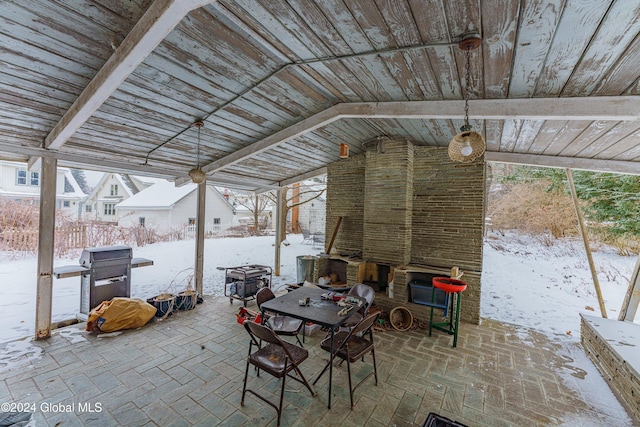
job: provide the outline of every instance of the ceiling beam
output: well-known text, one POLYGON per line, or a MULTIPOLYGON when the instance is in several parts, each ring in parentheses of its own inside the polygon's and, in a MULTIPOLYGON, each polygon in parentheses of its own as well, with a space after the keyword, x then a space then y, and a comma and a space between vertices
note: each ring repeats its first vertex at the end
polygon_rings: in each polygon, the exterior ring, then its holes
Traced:
POLYGON ((0 141, 0 152, 5 152, 27 156, 31 158, 39 158, 44 157, 57 159, 60 165, 70 166, 74 168, 82 168, 88 166, 88 169, 103 171, 113 171, 173 179, 180 176, 187 176, 187 171, 174 167, 169 164, 165 164, 161 166, 156 166, 144 165, 138 162, 123 160, 116 160, 114 156, 94 157, 87 155, 83 155, 54 150, 50 150, 38 147, 32 147, 8 143, 0 141))
MULTIPOLYGON (((57 158, 59 166, 108 172, 118 171, 116 172, 163 178, 172 181, 176 181, 176 186, 191 182, 186 170, 166 164, 159 166, 152 166, 124 160, 116 160, 112 157, 95 157, 36 147, 31 147, 0 142, 0 159, 5 158, 12 161, 25 161, 24 158, 57 158), (4 152, 11 153, 11 156, 3 156, 4 152), (17 159, 20 155, 24 159, 17 159)), ((247 177, 239 177, 214 175, 206 177, 209 184, 246 189, 253 191, 260 187, 269 190, 281 188, 279 184, 272 181, 247 177)))
MULTIPOLYGON (((548 98, 469 100, 469 116, 473 119, 558 120, 592 120, 631 121, 640 120, 640 96, 628 96, 602 97, 548 98)), ((339 104, 347 107, 341 112, 343 118, 378 118, 431 119, 464 119, 464 100, 447 100, 445 101, 418 101, 339 104)))
POLYGON ((552 156, 535 154, 525 154, 492 152, 485 152, 485 160, 489 162, 507 163, 534 166, 579 170, 583 170, 634 175, 640 175, 640 163, 632 161, 606 160, 602 159, 552 156))
POLYGON ((283 187, 309 179, 322 175, 327 173, 327 167, 322 167, 312 171, 296 176, 290 178, 282 181, 278 184, 283 187))
MULTIPOLYGON (((456 100, 442 101, 374 102, 370 103, 341 103, 328 108, 287 128, 283 129, 256 142, 202 167, 207 175, 240 162, 257 154, 270 149, 340 119, 347 118, 394 118, 417 119, 464 119, 464 101, 456 100)), ((631 121, 640 120, 640 96, 604 97, 502 99, 488 100, 469 100, 470 117, 476 119, 519 119, 542 120, 600 120, 631 121)))
POLYGON ((120 45, 46 137, 44 143, 44 148, 59 149, 75 133, 127 78, 190 11, 210 3, 215 0, 155 0, 120 45))
POLYGON ((201 168, 206 173, 211 173, 242 161, 259 153, 270 149, 309 132, 331 123, 341 118, 344 106, 349 104, 337 104, 289 127, 268 136, 263 139, 230 154, 201 168))

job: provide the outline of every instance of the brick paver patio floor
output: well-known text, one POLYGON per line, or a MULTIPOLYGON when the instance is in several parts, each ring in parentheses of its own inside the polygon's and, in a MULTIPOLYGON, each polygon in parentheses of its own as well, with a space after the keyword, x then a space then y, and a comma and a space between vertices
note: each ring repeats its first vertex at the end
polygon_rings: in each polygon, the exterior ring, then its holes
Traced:
MULTIPOLYGON (((483 325, 462 324, 457 348, 451 348, 452 337, 437 332, 430 338, 426 330, 398 331, 380 331, 375 334, 379 381, 377 388, 372 379, 356 391, 356 409, 350 410, 346 364, 334 369, 332 408, 327 410, 327 374, 314 386, 318 396, 312 397, 302 385, 294 381, 287 382, 282 426, 421 426, 430 412, 473 426, 539 426, 556 425, 579 426, 635 426, 579 345, 562 336, 552 340, 536 332, 492 321, 483 321, 483 325)), ((226 297, 205 297, 205 302, 192 311, 181 312, 165 320, 155 321, 140 329, 95 336, 83 331, 84 325, 74 325, 57 330, 49 340, 38 342, 23 340, 0 346, 0 403, 12 402, 32 405, 36 426, 242 426, 276 426, 276 413, 272 408, 248 394, 244 407, 239 404, 249 337, 234 316, 240 304, 230 304, 226 297)), ((311 357, 301 365, 305 374, 312 381, 327 361, 327 353, 318 346, 322 333, 305 339, 311 357)), ((279 382, 266 374, 258 377, 250 370, 250 386, 277 400, 279 382)), ((357 363, 355 376, 360 379, 371 370, 371 357, 357 363)))

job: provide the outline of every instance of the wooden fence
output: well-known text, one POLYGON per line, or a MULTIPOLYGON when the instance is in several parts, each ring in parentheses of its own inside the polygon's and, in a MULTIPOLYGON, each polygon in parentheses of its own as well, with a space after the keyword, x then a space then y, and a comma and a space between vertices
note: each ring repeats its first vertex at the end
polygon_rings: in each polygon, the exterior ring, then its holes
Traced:
MULTIPOLYGON (((38 248, 38 229, 4 229, 0 234, 0 250, 24 252, 37 252, 38 248)), ((70 249, 81 248, 85 248, 87 233, 87 229, 86 225, 80 225, 76 226, 60 226, 55 228, 55 240, 56 252, 65 252, 70 249)))

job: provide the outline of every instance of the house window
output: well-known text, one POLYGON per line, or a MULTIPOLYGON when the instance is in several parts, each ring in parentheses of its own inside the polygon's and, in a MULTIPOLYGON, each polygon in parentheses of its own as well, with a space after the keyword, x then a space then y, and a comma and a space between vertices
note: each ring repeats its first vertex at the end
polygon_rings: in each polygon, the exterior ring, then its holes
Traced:
POLYGON ((39 186, 39 172, 29 172, 23 169, 19 169, 15 172, 17 173, 16 178, 16 185, 22 185, 39 186))
POLYGON ((188 221, 188 225, 195 225, 196 223, 196 218, 189 218, 188 221))
POLYGON ((70 207, 70 201, 66 200, 64 201, 63 202, 63 207, 68 208, 70 207))
POLYGON ((104 215, 115 215, 115 204, 111 203, 105 203, 104 206, 104 215))
POLYGON ((139 217, 139 226, 144 227, 145 225, 145 217, 139 217))
POLYGON ((89 213, 92 212, 92 205, 86 205, 85 208, 85 212, 89 213))
POLYGON ((112 184, 110 187, 110 194, 111 196, 115 196, 118 195, 118 185, 116 184, 112 184))
POLYGON ((216 225, 220 225, 221 220, 219 219, 221 218, 214 218, 213 220, 213 224, 216 225))
POLYGON ((17 170, 17 185, 26 185, 27 183, 27 171, 25 170, 17 170))

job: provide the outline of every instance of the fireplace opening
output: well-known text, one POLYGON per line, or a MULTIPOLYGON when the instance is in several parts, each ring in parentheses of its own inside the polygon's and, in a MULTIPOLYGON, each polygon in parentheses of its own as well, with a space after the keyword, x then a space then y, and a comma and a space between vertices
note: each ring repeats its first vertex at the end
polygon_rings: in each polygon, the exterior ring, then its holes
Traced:
POLYGON ((337 259, 330 259, 328 264, 328 268, 324 271, 320 272, 320 276, 329 276, 332 284, 343 284, 347 283, 347 271, 348 263, 345 261, 337 259))
POLYGON ((362 279, 362 283, 369 285, 377 292, 386 292, 388 284, 391 279, 391 268, 389 265, 372 263, 366 263, 365 266, 364 275, 362 279))

